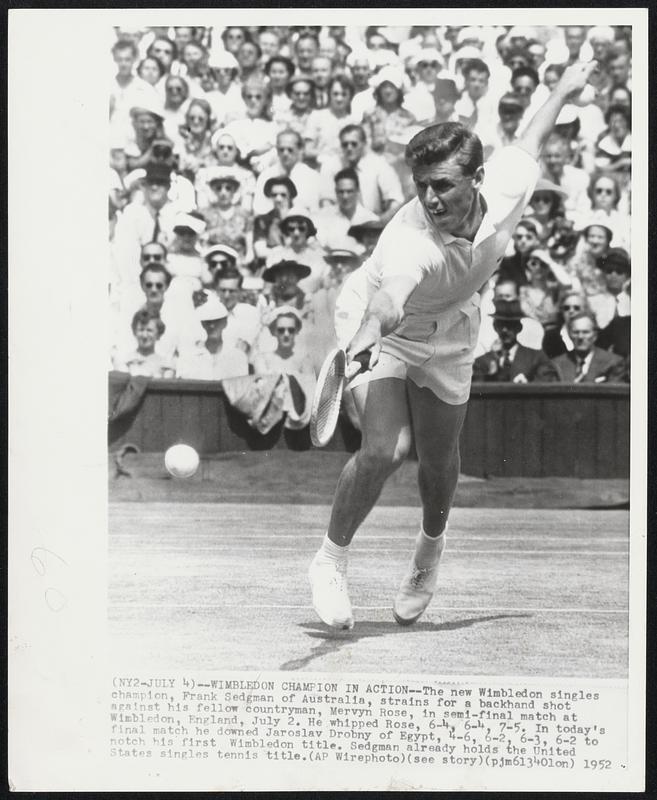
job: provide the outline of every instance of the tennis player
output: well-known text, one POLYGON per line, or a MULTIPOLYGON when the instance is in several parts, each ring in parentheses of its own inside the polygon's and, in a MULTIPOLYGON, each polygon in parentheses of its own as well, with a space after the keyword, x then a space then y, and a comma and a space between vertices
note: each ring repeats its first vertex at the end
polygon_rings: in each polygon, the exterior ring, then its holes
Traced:
POLYGON ((459 438, 469 398, 474 348, 478 339, 480 291, 496 270, 515 227, 531 197, 539 174, 538 155, 564 104, 576 99, 598 64, 591 62, 571 65, 517 142, 498 151, 484 169, 481 140, 461 124, 448 122, 426 128, 413 137, 405 151, 418 196, 404 205, 386 226, 370 258, 346 280, 336 305, 335 322, 339 345, 346 348, 348 362, 364 350, 372 350, 368 368, 349 384, 361 422, 362 445, 345 466, 338 482, 327 533, 309 569, 314 609, 326 625, 349 629, 354 625, 347 580, 347 555, 354 534, 376 502, 386 480, 406 458, 414 438, 419 465, 418 479, 423 515, 412 559, 393 603, 393 615, 400 625, 412 624, 423 614, 435 592, 440 559, 445 547, 447 522, 460 471, 459 438))

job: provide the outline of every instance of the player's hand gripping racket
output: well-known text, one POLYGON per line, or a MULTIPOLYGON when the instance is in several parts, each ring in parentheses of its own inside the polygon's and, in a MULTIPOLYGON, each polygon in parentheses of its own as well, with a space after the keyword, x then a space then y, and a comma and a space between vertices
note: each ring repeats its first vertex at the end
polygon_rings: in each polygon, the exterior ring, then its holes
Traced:
POLYGON ((367 350, 360 353, 347 366, 345 350, 339 349, 333 349, 327 356, 321 368, 316 385, 311 411, 310 422, 310 430, 311 440, 314 446, 321 447, 325 446, 333 436, 338 420, 344 386, 358 374, 368 368, 371 351, 367 350))

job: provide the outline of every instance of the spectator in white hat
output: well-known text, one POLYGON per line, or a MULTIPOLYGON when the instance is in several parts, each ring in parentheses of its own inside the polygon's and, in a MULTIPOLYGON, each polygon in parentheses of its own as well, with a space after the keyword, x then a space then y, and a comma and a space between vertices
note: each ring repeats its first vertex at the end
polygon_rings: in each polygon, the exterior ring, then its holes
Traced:
POLYGON ((376 104, 373 110, 364 114, 362 124, 368 136, 372 150, 377 153, 387 154, 390 150, 390 145, 393 139, 403 134, 409 127, 418 125, 415 116, 404 105, 404 73, 400 67, 387 66, 383 68, 372 78, 371 83, 376 104))
POLYGON ((218 127, 223 126, 234 120, 246 118, 246 108, 237 79, 239 74, 239 64, 233 54, 223 50, 212 52, 208 60, 208 65, 214 77, 216 87, 213 91, 206 93, 206 98, 210 104, 218 127))
POLYGON ((284 236, 280 227, 281 219, 290 211, 293 202, 297 195, 296 184, 286 175, 281 174, 267 179, 264 184, 264 196, 273 206, 267 213, 256 215, 253 225, 253 246, 257 271, 263 267, 273 248, 284 245, 284 236))
POLYGON ((207 222, 207 229, 205 239, 209 244, 228 244, 237 249, 237 239, 241 236, 247 237, 247 260, 251 260, 251 235, 252 221, 251 214, 235 204, 234 199, 240 185, 239 179, 232 168, 215 166, 206 172, 207 185, 213 195, 212 200, 209 204, 201 209, 201 213, 207 222))
POLYGON ((423 48, 411 61, 411 66, 417 77, 417 83, 405 97, 405 106, 415 117, 419 124, 429 124, 433 119, 435 110, 433 97, 436 81, 440 72, 444 67, 444 60, 436 48, 423 48))
POLYGON ((133 131, 133 135, 126 142, 124 147, 127 169, 131 170, 144 167, 148 164, 152 156, 151 148, 155 140, 163 135, 163 109, 158 97, 154 95, 150 99, 146 99, 130 109, 130 115, 133 131))
POLYGON ((206 301, 196 309, 196 317, 204 332, 194 347, 180 354, 176 366, 176 377, 185 379, 206 380, 221 380, 249 374, 248 360, 244 351, 224 343, 223 337, 227 324, 227 310, 215 295, 209 295, 206 301))
POLYGON ((201 290, 203 286, 210 278, 207 265, 203 258, 200 247, 200 238, 206 228, 206 222, 198 212, 178 213, 175 218, 173 227, 174 238, 171 244, 167 261, 167 269, 173 277, 168 292, 168 300, 180 308, 185 310, 193 306, 193 294, 201 290))

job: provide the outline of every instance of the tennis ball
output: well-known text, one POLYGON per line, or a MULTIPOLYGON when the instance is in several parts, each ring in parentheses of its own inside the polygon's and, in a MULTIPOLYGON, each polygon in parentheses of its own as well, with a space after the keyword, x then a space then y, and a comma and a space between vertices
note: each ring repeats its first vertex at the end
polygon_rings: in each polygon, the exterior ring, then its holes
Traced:
POLYGON ((166 451, 164 460, 167 471, 173 476, 179 478, 189 478, 195 474, 199 466, 200 461, 198 453, 191 446, 183 444, 179 444, 171 447, 166 451))

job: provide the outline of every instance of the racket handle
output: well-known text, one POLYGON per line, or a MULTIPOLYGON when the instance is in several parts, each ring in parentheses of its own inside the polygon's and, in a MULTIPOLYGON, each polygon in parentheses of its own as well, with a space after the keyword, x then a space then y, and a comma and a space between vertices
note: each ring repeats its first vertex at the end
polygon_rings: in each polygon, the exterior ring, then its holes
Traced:
POLYGON ((361 372, 367 370, 369 365, 369 361, 371 356, 371 350, 368 349, 357 354, 349 364, 346 369, 346 376, 347 380, 351 380, 361 372))

